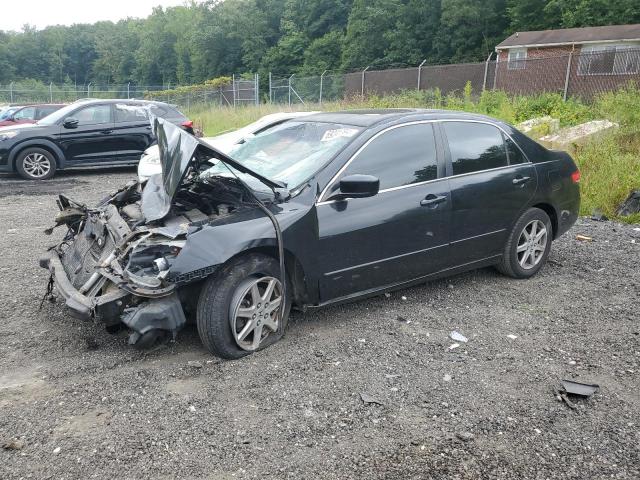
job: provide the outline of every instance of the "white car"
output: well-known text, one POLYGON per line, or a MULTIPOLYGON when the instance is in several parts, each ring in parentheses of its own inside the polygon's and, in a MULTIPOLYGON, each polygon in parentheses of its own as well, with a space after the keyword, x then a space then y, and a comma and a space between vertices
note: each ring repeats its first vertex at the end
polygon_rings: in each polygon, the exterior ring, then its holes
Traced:
MULTIPOLYGON (((228 154, 234 146, 266 129, 291 119, 308 115, 319 112, 314 111, 310 112, 283 112, 266 115, 255 122, 237 130, 213 137, 208 137, 201 139, 205 142, 224 153, 228 154)), ((140 182, 146 181, 152 175, 161 173, 159 150, 158 145, 152 145, 143 152, 138 167, 138 177, 140 182)))

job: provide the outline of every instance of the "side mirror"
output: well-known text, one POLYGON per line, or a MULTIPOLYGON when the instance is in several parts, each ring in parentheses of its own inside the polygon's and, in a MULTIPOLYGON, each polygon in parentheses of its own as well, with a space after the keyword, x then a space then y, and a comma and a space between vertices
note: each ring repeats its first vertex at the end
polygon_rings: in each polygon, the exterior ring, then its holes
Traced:
POLYGON ((344 177, 340 182, 339 189, 331 199, 362 198, 378 195, 380 182, 378 178, 370 175, 356 174, 355 174, 344 177))
POLYGON ((79 122, 76 118, 69 117, 64 120, 63 127, 69 129, 77 128, 79 122))

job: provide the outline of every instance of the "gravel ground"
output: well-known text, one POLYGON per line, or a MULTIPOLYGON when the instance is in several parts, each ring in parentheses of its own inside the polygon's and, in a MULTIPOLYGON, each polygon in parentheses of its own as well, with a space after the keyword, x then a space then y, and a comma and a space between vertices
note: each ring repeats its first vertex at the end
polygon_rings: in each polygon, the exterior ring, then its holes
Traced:
POLYGON ((48 275, 37 266, 37 257, 63 233, 48 237, 41 232, 53 222, 56 193, 93 203, 135 175, 132 170, 66 173, 39 185, 8 176, 0 178, 0 239, 4 254, 0 259, 0 444, 0 479, 29 478, 206 478, 210 479, 251 478, 384 478, 389 479, 464 478, 640 478, 640 324, 640 233, 631 226, 584 219, 554 245, 548 265, 531 281, 515 281, 485 269, 353 304, 293 315, 284 341, 240 362, 221 361, 205 352, 192 325, 180 334, 176 343, 145 355, 126 346, 126 335, 108 335, 100 325, 73 319, 55 302, 38 309, 48 275), (556 398, 554 390, 561 379, 574 379, 601 384, 601 390, 589 400, 576 400, 576 410, 556 398), (470 340, 453 350, 449 333, 455 328, 470 340), (593 237, 593 242, 577 241, 576 233, 593 237))

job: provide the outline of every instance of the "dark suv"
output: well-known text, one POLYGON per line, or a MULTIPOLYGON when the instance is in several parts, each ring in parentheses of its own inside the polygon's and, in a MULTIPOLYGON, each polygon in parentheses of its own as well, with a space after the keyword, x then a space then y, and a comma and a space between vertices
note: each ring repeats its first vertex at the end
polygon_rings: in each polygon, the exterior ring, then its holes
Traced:
POLYGON ((170 105, 158 102, 127 100, 81 100, 62 108, 34 124, 24 124, 0 128, 0 172, 16 172, 25 179, 40 180, 51 178, 57 169, 137 164, 142 154, 155 140, 151 130, 149 115, 160 117, 193 133, 192 124, 184 115, 170 105))

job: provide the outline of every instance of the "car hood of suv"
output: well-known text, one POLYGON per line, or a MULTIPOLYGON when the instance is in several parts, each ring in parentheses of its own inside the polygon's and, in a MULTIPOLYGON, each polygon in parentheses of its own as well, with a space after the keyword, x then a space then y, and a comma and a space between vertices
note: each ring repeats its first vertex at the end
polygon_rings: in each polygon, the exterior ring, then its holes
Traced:
POLYGON ((241 172, 252 176, 272 189, 285 188, 284 184, 270 180, 255 172, 175 125, 161 118, 153 118, 153 128, 158 144, 162 174, 152 176, 147 182, 142 194, 142 212, 147 222, 163 219, 170 211, 172 202, 190 167, 198 168, 199 164, 213 158, 221 161, 241 172))

